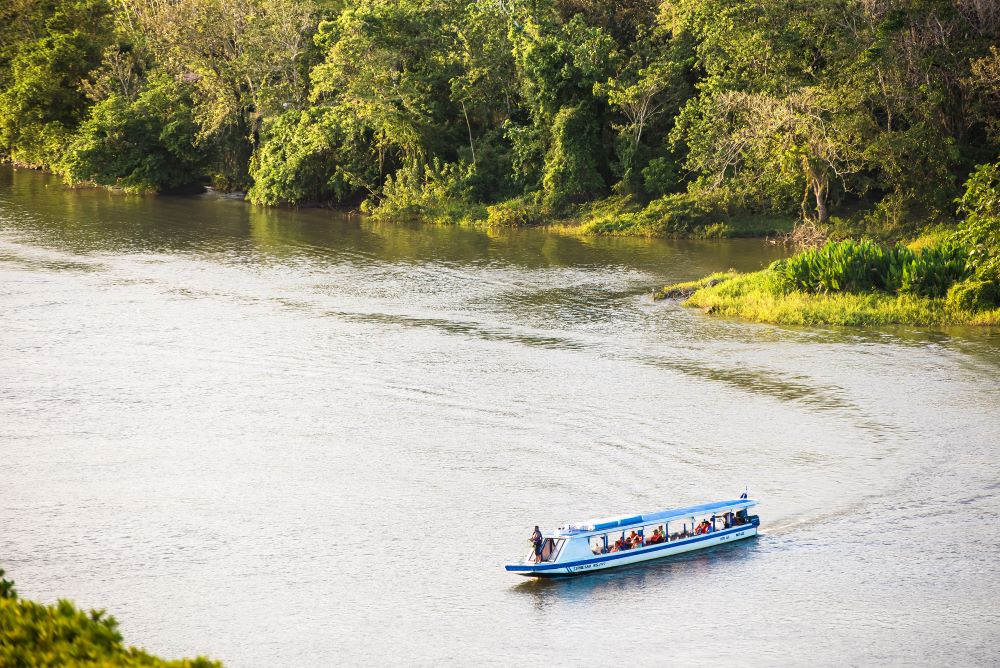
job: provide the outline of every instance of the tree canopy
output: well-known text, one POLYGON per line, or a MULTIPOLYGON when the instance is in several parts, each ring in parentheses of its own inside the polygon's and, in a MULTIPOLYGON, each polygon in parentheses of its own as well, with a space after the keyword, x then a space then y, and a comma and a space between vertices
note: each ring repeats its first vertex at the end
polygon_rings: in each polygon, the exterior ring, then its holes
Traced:
POLYGON ((442 196, 465 198, 469 206, 515 200, 536 218, 571 213, 575 207, 610 195, 625 196, 631 207, 790 215, 822 224, 839 215, 859 229, 899 234, 928 223, 952 224, 961 214, 955 201, 976 165, 996 162, 1000 148, 1000 17, 991 3, 968 0, 763 0, 500 0, 472 3, 456 0, 87 0, 12 0, 0 9, 0 155, 15 163, 52 169, 71 182, 85 181, 132 190, 167 191, 197 182, 248 192, 249 200, 264 204, 364 206, 377 214, 398 210, 404 191, 425 204, 434 197, 419 190, 431 172, 442 196))
POLYGON ((12 582, 4 578, 4 571, 0 568, 0 664, 7 666, 130 666, 154 668, 219 668, 221 663, 200 657, 195 659, 164 660, 134 647, 125 647, 116 620, 102 611, 92 610, 88 612, 79 609, 68 600, 60 600, 56 605, 47 605, 19 598, 12 582))

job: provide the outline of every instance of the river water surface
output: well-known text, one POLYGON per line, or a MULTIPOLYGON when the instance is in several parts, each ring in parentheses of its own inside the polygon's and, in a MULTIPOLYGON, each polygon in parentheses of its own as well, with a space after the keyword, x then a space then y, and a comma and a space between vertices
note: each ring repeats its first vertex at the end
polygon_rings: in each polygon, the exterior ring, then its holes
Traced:
POLYGON ((722 320, 648 297, 652 287, 726 268, 756 269, 783 252, 759 241, 689 242, 572 239, 531 231, 495 234, 463 229, 378 225, 319 211, 265 211, 222 196, 145 198, 66 188, 43 174, 2 170, 0 191, 0 561, 24 597, 108 609, 119 619, 126 641, 167 657, 207 654, 235 667, 355 664, 630 665, 996 665, 1000 660, 1000 458, 1000 335, 987 331, 793 329, 722 320), (524 556, 531 528, 621 512, 640 512, 738 495, 746 485, 761 501, 762 536, 699 554, 570 580, 530 582, 504 572, 503 563, 524 556))

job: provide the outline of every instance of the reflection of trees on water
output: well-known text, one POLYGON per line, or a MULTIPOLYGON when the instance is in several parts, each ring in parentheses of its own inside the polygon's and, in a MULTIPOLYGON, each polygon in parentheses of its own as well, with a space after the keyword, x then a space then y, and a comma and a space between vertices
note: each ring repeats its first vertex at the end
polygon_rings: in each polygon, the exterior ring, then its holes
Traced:
POLYGON ((757 269, 784 252, 754 239, 701 242, 655 239, 568 236, 535 229, 486 230, 466 227, 374 222, 363 217, 329 209, 266 208, 250 205, 238 197, 212 192, 196 195, 128 195, 95 188, 69 188, 53 175, 5 167, 0 169, 6 214, 14 219, 21 210, 19 223, 59 244, 75 249, 153 252, 179 251, 213 253, 234 251, 271 258, 319 258, 347 262, 494 266, 510 266, 530 269, 562 268, 634 271, 662 277, 649 279, 651 287, 662 280, 690 278, 724 268, 757 269))

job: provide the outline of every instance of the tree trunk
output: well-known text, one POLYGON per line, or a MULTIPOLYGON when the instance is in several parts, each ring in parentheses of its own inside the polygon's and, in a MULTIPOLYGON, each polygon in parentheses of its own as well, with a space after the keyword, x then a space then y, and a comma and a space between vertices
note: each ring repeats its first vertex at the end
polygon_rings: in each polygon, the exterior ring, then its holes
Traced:
POLYGON ((463 113, 467 126, 469 140, 472 160, 474 168, 476 165, 476 158, 471 127, 471 126, 464 101, 462 101, 461 104, 463 113))
POLYGON ((828 212, 826 200, 829 186, 829 182, 828 175, 824 175, 813 179, 813 187, 816 203, 817 222, 820 224, 826 223, 828 219, 828 212))

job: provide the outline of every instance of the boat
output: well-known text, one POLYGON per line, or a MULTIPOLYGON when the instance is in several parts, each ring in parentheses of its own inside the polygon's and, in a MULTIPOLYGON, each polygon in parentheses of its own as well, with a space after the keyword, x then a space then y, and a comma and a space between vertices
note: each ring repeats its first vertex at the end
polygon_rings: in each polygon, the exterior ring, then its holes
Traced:
POLYGON ((747 512, 759 502, 744 495, 740 498, 666 510, 645 514, 601 518, 568 524, 555 530, 542 532, 541 552, 537 556, 534 544, 523 562, 505 565, 506 571, 532 577, 575 575, 657 559, 751 537, 758 534, 759 517, 747 512))

